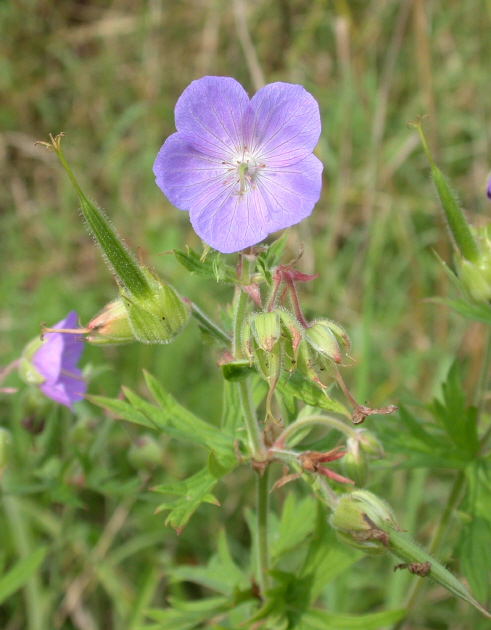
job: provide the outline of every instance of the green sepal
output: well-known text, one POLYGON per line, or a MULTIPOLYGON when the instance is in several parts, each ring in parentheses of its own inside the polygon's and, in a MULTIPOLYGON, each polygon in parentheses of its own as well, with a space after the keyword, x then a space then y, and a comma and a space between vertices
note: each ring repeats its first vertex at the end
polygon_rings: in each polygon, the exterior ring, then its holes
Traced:
POLYGON ((158 343, 165 344, 173 341, 191 316, 191 304, 183 300, 171 285, 160 279, 147 268, 142 268, 150 292, 141 298, 121 289, 120 294, 128 316, 128 320, 135 338, 142 343, 158 343))

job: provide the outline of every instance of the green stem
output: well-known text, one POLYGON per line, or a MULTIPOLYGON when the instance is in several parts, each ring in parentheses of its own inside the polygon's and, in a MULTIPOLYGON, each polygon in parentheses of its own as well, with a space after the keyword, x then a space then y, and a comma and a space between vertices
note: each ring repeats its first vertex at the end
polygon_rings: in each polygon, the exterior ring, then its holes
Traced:
POLYGON ((231 341, 230 337, 222 330, 212 321, 208 317, 196 304, 192 302, 191 304, 192 308, 192 314, 195 318, 206 331, 215 337, 215 338, 224 343, 228 346, 231 341))
POLYGON ((256 413, 253 402, 250 388, 249 379, 236 383, 239 392, 243 416, 253 460, 257 462, 264 462, 267 456, 264 443, 262 432, 259 426, 256 413))
MULTIPOLYGON (((436 531, 430 544, 427 553, 431 556, 436 553, 443 539, 447 529, 448 524, 456 506, 460 500, 462 490, 465 483, 465 474, 461 470, 457 475, 455 479, 445 508, 436 531)), ((414 582, 409 592, 404 607, 408 610, 409 614, 413 611, 421 595, 422 589, 425 583, 422 579, 414 582)), ((400 630, 404 625, 406 620, 402 620, 394 626, 393 630, 400 630)))
MULTIPOLYGON (((249 379, 237 383, 245 425, 247 432, 252 456, 255 461, 262 462, 266 460, 266 452, 262 432, 260 428, 252 398, 249 379)), ((233 347, 233 355, 236 360, 244 357, 241 341, 241 334, 247 311, 247 306, 248 296, 239 285, 236 290, 234 316, 233 347)), ((242 263, 241 284, 248 285, 253 264, 243 259, 242 263)))
POLYGON ((268 528, 269 496, 268 480, 269 474, 269 466, 266 466, 262 475, 258 474, 256 482, 257 498, 257 554, 259 585, 263 596, 269 585, 269 551, 268 528))
POLYGON ((299 430, 310 425, 321 425, 338 431, 345 434, 346 436, 355 438, 357 435, 357 431, 339 419, 333 417, 320 414, 315 414, 298 419, 287 427, 279 437, 276 442, 278 444, 284 445, 291 436, 299 430))

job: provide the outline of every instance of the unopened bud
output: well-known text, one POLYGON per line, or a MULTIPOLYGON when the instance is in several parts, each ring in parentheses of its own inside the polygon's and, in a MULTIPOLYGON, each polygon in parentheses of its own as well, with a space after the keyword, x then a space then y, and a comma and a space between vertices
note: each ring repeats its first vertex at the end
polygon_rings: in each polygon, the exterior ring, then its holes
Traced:
POLYGON ((341 496, 337 505, 331 517, 330 524, 336 531, 337 536, 341 541, 370 555, 375 555, 386 552, 389 544, 389 528, 397 528, 395 516, 388 504, 374 494, 365 490, 360 490, 341 496))
POLYGON ((142 268, 146 280, 150 290, 148 293, 136 296, 121 288, 121 297, 127 313, 131 329, 137 340, 143 343, 159 343, 164 344, 172 342, 187 322, 191 314, 191 304, 182 298, 172 286, 159 278, 146 268, 142 268))
POLYGON ((384 449, 382 444, 376 436, 371 432, 364 429, 357 429, 357 440, 359 444, 359 449, 365 453, 370 459, 382 459, 385 455, 384 449))
POLYGON ((488 303, 491 298, 491 256, 487 255, 481 255, 476 263, 471 262, 463 258, 460 259, 457 264, 458 268, 458 275, 462 288, 468 299, 477 304, 488 303))
POLYGON ((366 454, 360 449, 358 443, 350 443, 352 439, 349 439, 347 445, 348 451, 343 458, 341 463, 343 472, 349 479, 353 480, 356 486, 363 487, 366 482, 368 474, 368 466, 366 454))
POLYGON ((322 321, 317 321, 310 325, 305 331, 305 338, 310 347, 324 357, 337 363, 342 363, 342 355, 338 343, 334 334, 328 326, 322 321))
POLYGON ((85 339, 90 343, 100 345, 112 345, 129 343, 136 340, 136 339, 131 329, 126 309, 122 299, 119 298, 107 304, 99 314, 92 319, 87 326, 89 333, 85 339))
POLYGON ((272 312, 256 313, 251 317, 250 322, 251 331, 259 347, 266 352, 271 352, 273 348, 280 339, 280 318, 278 313, 274 311, 272 312))

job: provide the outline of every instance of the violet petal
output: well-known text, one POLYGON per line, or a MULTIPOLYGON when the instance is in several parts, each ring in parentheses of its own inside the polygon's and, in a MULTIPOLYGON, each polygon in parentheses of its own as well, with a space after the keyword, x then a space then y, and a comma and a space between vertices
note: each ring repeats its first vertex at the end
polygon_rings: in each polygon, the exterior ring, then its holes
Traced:
POLYGON ((321 127, 319 108, 315 99, 302 86, 277 82, 266 86, 258 91, 252 99, 247 118, 246 129, 246 142, 249 152, 253 154, 269 168, 290 165, 302 160, 310 154, 317 143, 320 135, 321 127))
POLYGON ((226 156, 232 153, 237 153, 243 151, 244 133, 243 126, 245 113, 250 103, 249 98, 241 85, 232 78, 224 77, 207 76, 201 79, 194 81, 186 88, 176 104, 175 113, 175 122, 177 130, 182 140, 196 149, 221 160, 226 156))

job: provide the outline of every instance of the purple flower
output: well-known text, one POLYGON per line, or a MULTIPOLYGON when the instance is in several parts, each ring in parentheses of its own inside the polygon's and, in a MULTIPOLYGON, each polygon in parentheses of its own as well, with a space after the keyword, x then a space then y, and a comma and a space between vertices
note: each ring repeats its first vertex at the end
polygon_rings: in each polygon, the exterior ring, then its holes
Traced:
POLYGON ((491 177, 488 182, 487 189, 487 195, 490 200, 491 198, 491 177))
POLYGON ((321 131, 319 108, 316 101, 302 86, 278 82, 265 86, 250 99, 241 85, 230 77, 205 77, 191 83, 178 100, 175 110, 176 133, 168 138, 156 158, 153 169, 158 186, 177 208, 189 211, 193 228, 203 241, 223 253, 231 253, 260 242, 269 234, 297 223, 310 214, 320 195, 322 164, 312 153, 321 131))
MULTIPOLYGON (((44 334, 44 339, 31 356, 30 361, 37 374, 35 379, 41 391, 49 398, 72 409, 72 404, 83 399, 86 388, 86 384, 77 365, 83 349, 83 344, 80 340, 80 336, 72 333, 48 332, 44 334)), ((64 320, 57 323, 53 328, 58 329, 74 329, 77 325, 77 315, 75 311, 71 311, 64 320)))

